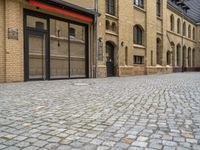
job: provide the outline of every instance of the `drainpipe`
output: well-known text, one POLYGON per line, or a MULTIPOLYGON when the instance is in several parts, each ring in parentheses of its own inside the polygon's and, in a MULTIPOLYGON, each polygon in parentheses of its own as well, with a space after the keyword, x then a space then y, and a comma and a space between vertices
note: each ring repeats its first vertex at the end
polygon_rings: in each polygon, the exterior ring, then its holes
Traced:
MULTIPOLYGON (((95 61, 96 65, 95 63, 96 72, 95 77, 98 78, 98 14, 95 16, 95 20, 96 32, 96 63, 95 61)), ((98 13, 98 0, 95 0, 95 11, 98 13)), ((94 34, 95 36, 95 33, 94 34)))
MULTIPOLYGON (((182 72, 184 72, 184 55, 183 42, 184 35, 183 34, 184 30, 183 32, 184 28, 183 30, 183 22, 184 24, 183 19, 184 19, 183 8, 181 12, 182 14, 181 13, 182 17, 182 22, 181 26, 182 30, 181 35, 182 33, 182 47, 181 45, 182 51, 182 72)), ((181 1, 184 2, 184 0, 181 1)))

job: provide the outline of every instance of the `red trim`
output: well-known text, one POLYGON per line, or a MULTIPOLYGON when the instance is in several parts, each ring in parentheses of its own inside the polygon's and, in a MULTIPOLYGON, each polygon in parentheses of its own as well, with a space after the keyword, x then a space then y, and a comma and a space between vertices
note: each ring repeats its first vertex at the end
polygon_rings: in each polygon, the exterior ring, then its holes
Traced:
POLYGON ((51 10, 67 15, 67 16, 82 20, 82 21, 91 22, 89 23, 93 22, 93 19, 90 17, 76 13, 68 10, 62 9, 57 7, 44 4, 45 3, 38 2, 34 0, 29 0, 29 3, 32 5, 45 9, 51 10))

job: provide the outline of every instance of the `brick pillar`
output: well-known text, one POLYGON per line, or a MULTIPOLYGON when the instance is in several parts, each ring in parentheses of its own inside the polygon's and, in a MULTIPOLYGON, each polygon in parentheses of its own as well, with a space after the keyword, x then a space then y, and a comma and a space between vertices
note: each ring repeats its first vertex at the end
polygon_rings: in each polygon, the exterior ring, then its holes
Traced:
POLYGON ((19 1, 15 0, 5 0, 5 39, 6 59, 6 82, 13 82, 22 81, 24 80, 23 65, 23 9, 22 5, 19 1), (15 33, 15 35, 18 31, 18 36, 12 36, 8 36, 8 32, 11 33, 15 33))
POLYGON ((5 0, 0 0, 0 83, 3 82, 5 82, 5 10, 4 8, 5 4, 5 0))

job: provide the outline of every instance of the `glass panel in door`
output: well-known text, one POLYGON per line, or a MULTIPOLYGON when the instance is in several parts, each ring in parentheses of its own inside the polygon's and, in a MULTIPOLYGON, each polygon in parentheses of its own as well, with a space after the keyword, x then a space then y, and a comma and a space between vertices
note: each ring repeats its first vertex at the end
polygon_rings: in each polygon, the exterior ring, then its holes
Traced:
POLYGON ((86 35, 85 27, 73 24, 70 24, 69 30, 70 38, 70 78, 75 78, 86 77, 86 51, 85 53, 86 46, 85 33, 86 35))
POLYGON ((36 32, 30 32, 28 38, 29 58, 29 79, 44 79, 44 81, 46 77, 45 56, 45 51, 46 47, 45 42, 45 34, 40 33, 36 32))
POLYGON ((50 19, 50 75, 51 79, 62 78, 69 78, 69 55, 68 50, 69 52, 68 39, 68 23, 66 22, 61 21, 53 19, 50 19))

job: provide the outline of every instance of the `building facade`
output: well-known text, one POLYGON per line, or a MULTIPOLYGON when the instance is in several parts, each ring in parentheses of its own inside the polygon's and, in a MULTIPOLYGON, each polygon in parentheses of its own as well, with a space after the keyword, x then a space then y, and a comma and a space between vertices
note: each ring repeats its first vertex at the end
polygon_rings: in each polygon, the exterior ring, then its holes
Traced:
POLYGON ((199 5, 198 0, 183 1, 179 0, 83 0, 51 0, 47 1, 43 0, 0 0, 0 82, 9 82, 18 81, 60 79, 120 76, 126 76, 187 71, 200 71, 200 19, 198 9, 199 5), (94 9, 99 10, 96 14, 94 9))
POLYGON ((94 27, 96 12, 59 0, 0 0, 0 75, 0 82, 11 82, 35 80, 67 79, 76 78, 87 78, 92 77, 91 68, 94 49, 94 27))
MULTIPOLYGON (((97 67, 98 77, 115 76, 128 76, 145 74, 166 73, 185 71, 200 71, 200 49, 199 45, 200 37, 200 22, 199 11, 200 5, 197 0, 184 1, 180 0, 105 0, 101 0, 97 2, 100 15, 98 22, 98 47, 97 56, 98 60, 97 67)), ((84 6, 80 0, 79 5, 84 6)))

